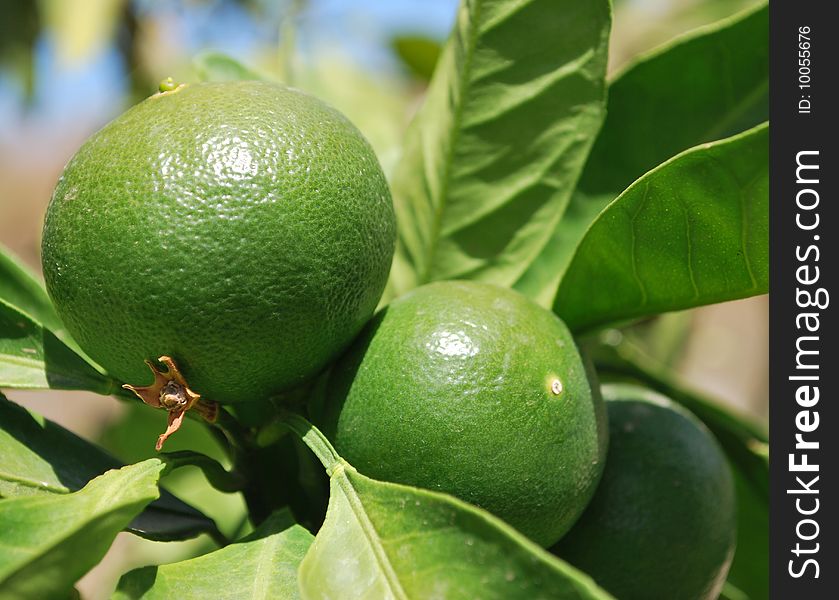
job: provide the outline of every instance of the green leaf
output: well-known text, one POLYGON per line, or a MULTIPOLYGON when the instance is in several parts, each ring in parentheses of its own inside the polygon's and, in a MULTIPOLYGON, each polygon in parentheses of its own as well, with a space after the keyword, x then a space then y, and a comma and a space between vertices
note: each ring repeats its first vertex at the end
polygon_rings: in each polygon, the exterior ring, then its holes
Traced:
POLYGON ((51 493, 66 494, 80 489, 92 479, 110 469, 121 467, 118 461, 100 451, 96 447, 54 423, 41 417, 6 399, 0 395, 0 497, 13 497, 51 493))
MULTIPOLYGON (((122 466, 118 460, 97 447, 56 424, 9 401, 0 394, 0 497, 9 498, 25 496, 64 494, 79 490, 92 479, 111 469, 116 469, 122 466)), ((148 539, 161 540, 185 539, 205 532, 215 534, 215 525, 210 519, 163 489, 161 495, 128 525, 127 530, 148 539)))
POLYGON ((330 499, 325 522, 300 566, 299 574, 302 597, 308 599, 353 597, 358 598, 497 598, 506 600, 547 598, 556 599, 607 599, 611 597, 586 576, 550 554, 489 513, 444 494, 371 479, 360 474, 337 454, 323 435, 301 417, 286 414, 284 421, 318 456, 330 476, 330 499))
POLYGON ((731 136, 766 121, 769 115, 769 85, 768 5, 762 2, 757 8, 689 33, 644 56, 623 71, 609 88, 608 114, 580 181, 580 189, 588 194, 617 194, 642 175, 665 160, 690 147, 731 136))
POLYGON ((0 597, 23 598, 49 598, 68 593, 79 578, 102 559, 115 537, 150 502, 158 497, 157 481, 165 464, 156 458, 145 462, 106 472, 75 493, 20 497, 0 501, 0 531, 4 532, 0 540, 0 597))
POLYGON ((15 259, 7 249, 0 245, 0 299, 32 317, 45 327, 55 332, 62 330, 63 326, 45 290, 35 275, 28 270, 21 262, 15 259))
POLYGON ((392 41, 392 47, 401 61, 414 76, 423 81, 430 81, 441 52, 441 44, 435 40, 423 36, 411 35, 396 36, 392 41))
POLYGON ((63 342, 56 335, 10 304, 0 299, 0 387, 27 389, 53 389, 86 390, 105 395, 113 394, 119 387, 116 382, 102 374, 63 342))
POLYGON ((286 509, 275 513, 250 535, 238 542, 200 557, 168 565, 144 567, 122 575, 113 600, 144 599, 196 599, 217 598, 223 589, 225 599, 275 598, 289 600, 299 597, 297 574, 298 567, 314 538, 306 529, 294 523, 290 513, 286 509))
POLYGON ((454 30, 442 53, 422 108, 407 132, 403 156, 394 173, 393 190, 400 232, 396 260, 402 280, 394 282, 396 294, 427 281, 442 279, 480 279, 504 285, 512 284, 547 242, 573 189, 604 114, 605 74, 610 16, 608 1, 577 2, 573 0, 532 0, 521 2, 490 0, 463 0, 454 30))
POLYGON ((768 292, 768 126, 762 125, 737 136, 686 151, 648 173, 632 185, 602 212, 588 230, 562 279, 553 309, 576 333, 644 316, 760 294, 768 292))
POLYGON ((694 146, 736 133, 760 123, 768 118, 768 8, 762 3, 757 9, 691 32, 644 56, 620 74, 610 85, 607 116, 589 157, 577 188, 551 239, 513 287, 545 306, 552 306, 561 279, 587 229, 601 211, 637 178, 677 153, 694 146))
POLYGON ((264 80, 266 77, 245 66, 235 59, 225 54, 215 51, 204 51, 193 58, 193 66, 200 80, 208 82, 220 82, 250 80, 264 80))

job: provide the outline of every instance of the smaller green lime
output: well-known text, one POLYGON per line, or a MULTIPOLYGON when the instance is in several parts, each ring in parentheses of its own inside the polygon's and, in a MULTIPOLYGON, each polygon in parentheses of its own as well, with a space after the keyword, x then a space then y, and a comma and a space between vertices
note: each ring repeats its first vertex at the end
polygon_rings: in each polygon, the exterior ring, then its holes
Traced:
POLYGON ((605 385, 603 389, 609 420, 610 442, 604 473, 596 493, 580 520, 552 550, 561 557, 590 575, 605 589, 621 600, 709 600, 717 598, 723 585, 733 556, 736 536, 735 495, 730 469, 718 444, 702 423, 687 411, 664 397, 644 389, 626 385, 605 385))
POLYGON ((483 283, 447 281, 425 285, 394 302, 376 316, 334 368, 329 384, 324 430, 343 457, 362 472, 376 478, 446 492, 494 513, 545 547, 556 541, 578 518, 593 493, 602 469, 606 439, 604 410, 598 394, 593 393, 586 368, 569 331, 558 317, 516 292, 483 283))

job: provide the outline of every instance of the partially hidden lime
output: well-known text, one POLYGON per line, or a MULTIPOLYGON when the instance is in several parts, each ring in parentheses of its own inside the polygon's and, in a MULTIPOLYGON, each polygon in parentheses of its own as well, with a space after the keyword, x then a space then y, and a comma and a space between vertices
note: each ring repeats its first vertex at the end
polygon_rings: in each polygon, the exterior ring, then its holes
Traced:
POLYGON ((171 355, 194 390, 207 399, 226 403, 259 399, 291 387, 319 371, 352 340, 373 312, 385 285, 395 244, 395 220, 388 186, 371 147, 345 117, 313 97, 290 88, 260 81, 173 85, 138 104, 93 135, 69 162, 56 188, 47 212, 43 237, 43 265, 48 291, 69 331, 87 353, 118 380, 143 385, 152 377, 143 360, 171 355))
POLYGON ((732 476, 724 455, 709 431, 690 413, 662 396, 641 388, 625 385, 605 385, 603 391, 609 416, 610 446, 603 476, 592 501, 578 522, 552 551, 594 578, 602 587, 622 600, 708 600, 717 598, 723 585, 733 556, 736 532, 736 507, 732 476))
POLYGON ((572 337, 559 318, 513 291, 482 283, 440 282, 420 287, 383 309, 336 364, 329 380, 322 422, 338 451, 361 472, 380 479, 446 492, 489 510, 544 546, 555 542, 575 521, 592 495, 602 469, 606 441, 605 416, 598 393, 593 392, 585 366, 572 337))

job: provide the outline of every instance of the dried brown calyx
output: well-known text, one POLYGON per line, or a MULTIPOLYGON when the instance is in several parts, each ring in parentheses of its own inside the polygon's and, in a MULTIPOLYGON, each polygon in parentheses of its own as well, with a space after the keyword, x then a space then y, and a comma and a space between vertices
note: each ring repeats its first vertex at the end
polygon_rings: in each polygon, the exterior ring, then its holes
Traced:
POLYGON ((169 413, 167 430, 157 438, 156 450, 160 451, 166 439, 179 429, 188 410, 195 410, 208 422, 215 422, 218 411, 218 405, 214 402, 202 400, 200 395, 192 391, 172 358, 165 356, 161 356, 157 360, 166 366, 166 371, 162 372, 149 360, 144 361, 154 374, 154 383, 149 386, 133 386, 126 384, 121 387, 132 391, 145 403, 153 407, 167 410, 169 413))

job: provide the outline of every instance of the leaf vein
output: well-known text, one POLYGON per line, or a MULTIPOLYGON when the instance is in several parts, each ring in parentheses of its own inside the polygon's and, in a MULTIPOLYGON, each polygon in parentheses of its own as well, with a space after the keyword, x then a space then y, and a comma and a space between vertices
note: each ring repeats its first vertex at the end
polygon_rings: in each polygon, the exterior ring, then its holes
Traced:
POLYGON ((69 489, 63 486, 55 485, 48 482, 39 481, 29 478, 17 476, 13 474, 5 472, 0 472, 0 480, 22 485, 30 488, 43 490, 47 492, 59 494, 65 494, 70 493, 69 489))
MULTIPOLYGON (((433 268, 439 238, 441 234, 442 222, 445 202, 451 182, 455 151, 461 127, 465 103, 464 99, 467 95, 470 87, 469 83, 474 61, 474 57, 478 36, 478 28, 477 23, 481 20, 482 2, 478 0, 468 7, 470 18, 477 24, 467 28, 468 37, 465 44, 463 66, 457 82, 460 95, 460 101, 456 103, 452 124, 452 136, 447 150, 441 189, 435 208, 435 217, 430 237, 430 251, 428 263, 420 281, 421 283, 429 281, 433 268)), ((427 160, 427 165, 432 162, 427 160)), ((459 27, 456 22, 455 28, 459 27)))
POLYGON ((632 274, 635 281, 641 294, 641 300, 638 307, 643 307, 647 305, 648 301, 648 295, 645 284, 639 274, 637 255, 637 241, 636 222, 648 200, 650 187, 649 180, 645 184, 644 192, 637 208, 631 218, 631 224, 630 228, 631 236, 631 256, 632 274))
POLYGON ((385 551, 378 533, 366 512, 362 501, 345 472, 343 466, 340 473, 336 472, 332 476, 337 478, 338 483, 350 507, 357 519, 363 533, 369 544, 375 559, 382 571, 386 581, 395 598, 402 600, 408 600, 407 595, 403 589, 385 551))
POLYGON ((758 283, 753 271, 749 254, 747 248, 747 240, 750 229, 748 211, 747 209, 748 197, 745 191, 749 188, 756 182, 760 175, 758 174, 747 186, 739 190, 739 200, 741 215, 741 231, 740 242, 743 259, 746 269, 752 283, 752 289, 758 289, 758 283))
POLYGON ((678 200, 683 212, 685 223, 686 243, 687 257, 686 264, 694 294, 694 299, 698 299, 700 296, 700 292, 696 280, 693 264, 693 257, 692 238, 690 218, 689 212, 686 203, 677 196, 677 200, 678 200))

